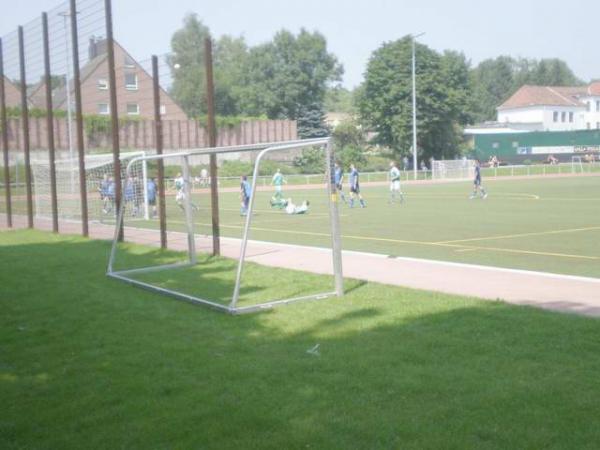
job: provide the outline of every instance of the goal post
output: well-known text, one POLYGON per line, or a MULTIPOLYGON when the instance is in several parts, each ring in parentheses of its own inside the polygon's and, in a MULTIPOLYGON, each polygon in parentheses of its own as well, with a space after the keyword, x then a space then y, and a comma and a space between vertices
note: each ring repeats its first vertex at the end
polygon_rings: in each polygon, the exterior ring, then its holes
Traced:
POLYGON ((576 173, 578 172, 583 173, 584 171, 582 157, 580 156, 572 156, 571 161, 571 169, 572 173, 576 173))
POLYGON ((469 160, 461 159, 459 160, 434 160, 431 167, 432 173, 432 179, 436 180, 452 179, 456 179, 456 180, 473 178, 474 174, 474 160, 469 160))
MULTIPOLYGON (((183 229, 186 236, 186 258, 180 262, 132 268, 116 269, 119 248, 118 235, 126 216, 127 202, 123 201, 119 210, 107 271, 107 276, 165 295, 196 304, 207 306, 231 314, 237 314, 255 312, 271 308, 278 305, 307 300, 314 300, 343 295, 343 278, 338 206, 338 198, 333 175, 334 153, 330 138, 320 138, 285 142, 199 149, 156 155, 146 155, 137 157, 128 162, 125 176, 129 178, 139 164, 158 160, 169 161, 181 168, 179 180, 180 188, 178 207, 174 209, 185 223, 183 229), (309 148, 319 149, 324 157, 324 181, 325 191, 323 195, 327 197, 329 244, 333 277, 332 289, 328 291, 294 296, 290 298, 277 298, 250 305, 239 304, 249 239, 256 202, 257 192, 260 183, 259 172, 261 165, 268 156, 276 152, 299 151, 309 148), (193 214, 197 207, 191 200, 193 179, 190 168, 191 160, 197 157, 214 155, 221 156, 234 153, 241 153, 258 152, 252 163, 253 167, 250 189, 251 193, 246 214, 243 223, 242 235, 238 243, 240 249, 230 299, 227 303, 222 303, 185 292, 180 286, 160 286, 156 283, 140 280, 139 276, 147 272, 157 272, 196 266, 196 240, 198 236, 195 231, 193 214)), ((128 233, 136 233, 135 229, 128 228, 128 233)))
MULTIPOLYGON (((112 153, 85 155, 85 177, 88 196, 89 220, 101 222, 113 222, 117 216, 114 210, 114 182, 113 157, 112 153)), ((58 205, 58 216, 65 220, 81 220, 81 214, 79 182, 79 166, 76 159, 63 158, 55 160, 56 178, 56 186, 58 205)), ((148 180, 147 164, 145 162, 137 167, 139 169, 126 178, 124 168, 133 159, 146 156, 146 152, 125 152, 120 155, 122 170, 121 181, 124 189, 128 189, 128 200, 136 205, 138 218, 149 220, 149 205, 146 187, 148 180)), ((48 159, 36 159, 31 162, 33 181, 36 217, 45 218, 52 218, 50 175, 50 168, 48 159)))

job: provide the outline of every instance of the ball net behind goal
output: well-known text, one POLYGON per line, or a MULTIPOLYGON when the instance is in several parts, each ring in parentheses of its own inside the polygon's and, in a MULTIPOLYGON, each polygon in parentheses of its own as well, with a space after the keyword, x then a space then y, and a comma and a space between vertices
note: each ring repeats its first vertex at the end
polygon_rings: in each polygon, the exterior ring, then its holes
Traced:
POLYGON ((295 269, 311 268, 316 265, 315 256, 329 273, 333 266, 334 238, 339 252, 339 230, 332 225, 337 223, 337 207, 329 169, 332 159, 328 138, 315 141, 221 148, 215 150, 219 173, 217 181, 210 178, 208 149, 189 150, 165 155, 133 159, 125 176, 140 171, 143 163, 147 163, 150 219, 140 221, 134 213, 132 203, 126 201, 124 190, 121 216, 126 241, 147 244, 147 252, 131 253, 127 244, 115 244, 108 273, 116 278, 181 299, 214 307, 230 313, 250 312, 292 301, 320 298, 341 294, 341 262, 335 278, 279 269, 290 262, 295 269), (160 244, 158 199, 157 195, 159 162, 164 167, 166 237, 170 251, 155 251, 160 244), (212 258, 214 207, 210 186, 216 182, 218 189, 218 207, 221 253, 223 258, 212 258))
MULTIPOLYGON (((114 223, 116 217, 114 167, 112 154, 99 154, 97 155, 87 155, 85 159, 85 174, 87 193, 89 221, 114 223)), ((79 170, 78 159, 58 159, 55 164, 58 211, 59 218, 65 220, 81 220, 81 208, 79 170)), ((145 156, 144 152, 121 153, 121 181, 125 200, 134 206, 135 216, 139 219, 147 219, 149 215, 148 203, 143 186, 147 183, 146 163, 136 166, 129 177, 124 173, 128 164, 134 157, 145 156)), ((52 212, 50 182, 50 167, 47 159, 32 161, 32 167, 34 190, 35 212, 37 218, 52 218, 52 212)))

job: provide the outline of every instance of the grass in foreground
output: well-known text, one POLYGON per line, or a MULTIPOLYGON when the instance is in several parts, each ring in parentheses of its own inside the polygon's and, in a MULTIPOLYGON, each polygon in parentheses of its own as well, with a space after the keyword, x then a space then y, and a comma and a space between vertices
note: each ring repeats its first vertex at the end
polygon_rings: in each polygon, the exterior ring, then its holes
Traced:
MULTIPOLYGON (((0 448, 8 448, 409 448, 595 448, 600 440, 599 414, 600 410, 600 321, 591 319, 484 301, 371 284, 355 285, 345 298, 288 306, 263 314, 232 317, 159 296, 107 278, 104 274, 108 243, 27 231, 0 233, 0 346, 0 448), (306 351, 319 343, 319 355, 306 351)), ((256 268, 252 282, 258 287, 269 268, 256 268)))

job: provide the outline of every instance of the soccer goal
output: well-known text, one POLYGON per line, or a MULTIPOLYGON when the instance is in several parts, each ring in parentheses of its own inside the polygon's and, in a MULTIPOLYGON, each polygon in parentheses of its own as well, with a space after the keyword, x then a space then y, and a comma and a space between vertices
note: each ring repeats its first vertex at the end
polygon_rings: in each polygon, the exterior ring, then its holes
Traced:
POLYGON ((474 177, 474 160, 462 160, 436 160, 432 162, 432 179, 442 180, 445 179, 469 179, 474 177))
MULTIPOLYGON (((85 155, 85 174, 88 199, 88 212, 89 220, 93 221, 114 223, 116 219, 114 167, 112 154, 85 155)), ((79 182, 79 168, 78 159, 66 159, 55 160, 58 213, 59 218, 66 220, 81 220, 81 208, 79 182)), ((145 161, 136 165, 128 176, 125 176, 125 170, 130 161, 136 158, 145 156, 146 152, 127 152, 120 155, 121 168, 124 196, 124 200, 133 206, 131 212, 139 219, 149 219, 149 209, 146 186, 147 182, 147 165, 145 161)), ((48 159, 38 159, 31 162, 33 176, 35 208, 36 216, 42 218, 52 218, 50 175, 50 168, 48 159)))
POLYGON ((571 169, 572 173, 583 173, 584 171, 583 163, 582 158, 581 156, 572 156, 571 163, 571 169))
MULTIPOLYGON (((107 270, 107 276, 159 293, 231 314, 255 312, 294 302, 323 299, 343 295, 343 284, 337 194, 333 176, 334 156, 330 138, 322 138, 273 143, 188 150, 159 155, 138 156, 129 161, 123 178, 128 179, 141 170, 140 166, 147 163, 153 180, 155 169, 161 161, 166 179, 173 179, 173 183, 164 183, 168 188, 164 202, 169 248, 185 252, 184 258, 168 253, 173 259, 158 258, 149 262, 127 253, 128 247, 119 243, 120 229, 124 230, 125 240, 157 245, 158 231, 153 227, 127 222, 132 204, 127 202, 124 188, 107 270), (259 288, 245 284, 244 272, 251 271, 246 261, 250 243, 251 256, 255 256, 257 246, 263 249, 272 245, 276 247, 258 252, 275 253, 282 248, 293 253, 292 258, 310 258, 305 248, 293 240, 296 236, 295 227, 300 227, 299 234, 320 240, 314 248, 333 277, 320 284, 307 286, 302 283, 290 290, 289 281, 281 282, 281 289, 272 293, 283 297, 253 299, 248 303, 244 295, 259 288), (221 164, 237 167, 244 161, 248 168, 233 185, 219 179, 218 209, 222 221, 221 240, 227 258, 217 262, 231 265, 229 282, 213 281, 214 286, 207 285, 212 269, 206 255, 209 250, 211 219, 215 221, 213 200, 210 189, 194 183, 194 175, 201 172, 209 155, 215 155, 221 164), (301 160, 309 154, 312 162, 318 154, 322 161, 322 177, 317 183, 289 186, 294 183, 290 176, 289 184, 278 184, 272 172, 268 184, 261 174, 267 168, 274 167, 275 175, 281 173, 286 160, 291 166, 301 160), (254 221, 260 224, 253 228, 254 221)), ((307 259, 306 266, 314 262, 307 259)), ((307 277, 301 271, 299 277, 307 277)))

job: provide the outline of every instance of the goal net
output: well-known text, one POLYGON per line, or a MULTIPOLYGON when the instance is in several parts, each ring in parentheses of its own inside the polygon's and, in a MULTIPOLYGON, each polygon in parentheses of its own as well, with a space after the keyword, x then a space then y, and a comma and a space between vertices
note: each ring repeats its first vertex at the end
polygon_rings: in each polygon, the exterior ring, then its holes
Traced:
MULTIPOLYGON (((114 222, 116 217, 114 167, 112 154, 99 154, 85 156, 85 173, 88 202, 88 216, 91 221, 114 222)), ((59 218, 69 220, 81 220, 81 208, 79 178, 79 163, 77 158, 55 160, 58 213, 59 218)), ((121 181, 124 194, 124 201, 132 206, 131 211, 133 216, 142 219, 149 219, 150 212, 145 187, 147 183, 147 163, 137 165, 131 173, 126 176, 125 172, 127 165, 133 158, 146 156, 144 152, 132 152, 120 154, 121 168, 121 181)), ((33 176, 35 208, 36 216, 42 218, 52 218, 52 213, 49 160, 33 160, 31 164, 33 176)))
POLYGON ((131 222, 133 203, 127 201, 124 188, 107 274, 111 277, 182 300, 210 307, 233 314, 257 311, 296 301, 321 299, 342 294, 341 246, 338 223, 337 196, 333 175, 334 157, 329 138, 207 149, 184 150, 174 153, 138 157, 131 160, 126 169, 125 178, 130 178, 147 164, 150 183, 156 183, 150 196, 152 212, 150 220, 131 222), (303 269, 316 265, 315 258, 324 267, 323 271, 333 272, 333 278, 279 269, 280 265, 295 269, 303 269), (216 158, 221 176, 215 181, 207 173, 210 154, 216 158), (131 254, 129 242, 147 244, 147 252, 131 254), (211 258, 215 242, 220 242, 222 258, 211 258), (165 240, 169 249, 179 252, 156 252, 156 247, 163 245, 165 240), (165 191, 163 200, 157 185, 162 181, 165 191), (215 233, 215 222, 220 224, 220 238, 215 233), (121 244, 118 238, 122 228, 125 242, 121 244), (254 263, 270 265, 269 269, 261 269, 254 263), (218 187, 218 195, 212 191, 212 186, 218 187), (304 173, 320 174, 309 178, 304 173))
POLYGON ((447 179, 471 179, 474 175, 474 161, 461 159, 462 160, 437 160, 432 162, 432 179, 436 179, 440 180, 447 179))
POLYGON ((572 173, 583 173, 584 171, 583 165, 582 158, 581 156, 572 156, 571 163, 571 167, 572 173))

